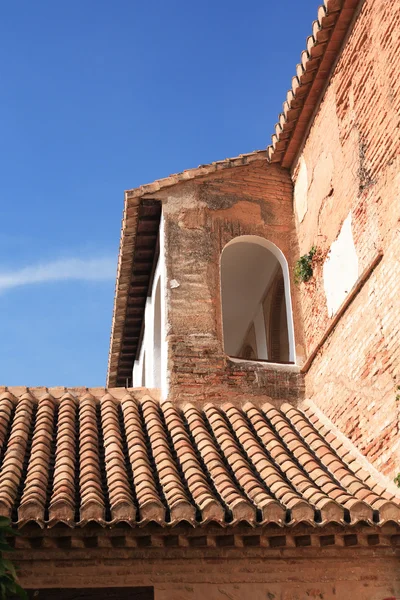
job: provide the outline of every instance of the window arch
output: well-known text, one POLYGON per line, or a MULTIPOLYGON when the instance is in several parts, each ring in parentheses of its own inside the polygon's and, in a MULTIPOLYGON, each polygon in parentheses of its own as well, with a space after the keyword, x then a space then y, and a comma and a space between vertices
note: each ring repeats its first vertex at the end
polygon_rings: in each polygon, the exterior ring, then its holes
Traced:
POLYGON ((288 266, 285 257, 279 248, 271 242, 258 236, 245 236, 236 237, 224 247, 221 257, 221 288, 224 348, 227 355, 248 360, 266 360, 270 362, 295 362, 294 337, 288 266))

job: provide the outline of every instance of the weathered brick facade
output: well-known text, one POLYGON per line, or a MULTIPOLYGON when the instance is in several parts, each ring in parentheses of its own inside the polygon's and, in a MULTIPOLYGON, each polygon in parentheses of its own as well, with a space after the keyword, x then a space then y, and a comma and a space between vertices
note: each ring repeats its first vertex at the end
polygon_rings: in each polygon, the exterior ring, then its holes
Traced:
MULTIPOLYGON (((220 258, 224 246, 235 237, 243 235, 256 235, 269 240, 280 248, 286 257, 291 270, 297 252, 292 205, 293 188, 289 173, 277 165, 271 165, 264 159, 242 167, 228 168, 217 173, 175 186, 151 196, 162 200, 165 225, 165 247, 167 267, 167 280, 177 282, 168 289, 168 334, 169 350, 170 398, 177 401, 195 400, 201 402, 219 400, 235 400, 247 396, 264 401, 268 398, 278 402, 296 399, 302 396, 303 381, 297 367, 268 368, 264 364, 250 363, 235 363, 224 353, 221 316, 220 258)), ((302 344, 301 318, 294 320, 298 356, 305 356, 302 344)), ((292 294, 292 302, 296 307, 296 296, 292 294)))
MULTIPOLYGON (((341 548, 330 550, 313 549, 309 552, 303 548, 301 559, 299 550, 271 553, 271 557, 267 557, 267 552, 249 552, 244 549, 234 552, 222 548, 207 557, 203 549, 193 553, 185 551, 185 557, 177 558, 172 556, 172 549, 161 549, 156 557, 142 549, 137 553, 109 549, 109 557, 100 559, 82 558, 90 552, 71 553, 72 560, 57 559, 28 561, 23 565, 23 580, 28 590, 43 589, 38 598, 46 598, 46 588, 129 587, 135 600, 135 587, 149 586, 154 587, 154 600, 223 600, 227 598, 234 600, 375 600, 397 600, 400 593, 400 584, 398 580, 398 562, 390 549, 379 549, 341 548), (168 552, 170 559, 164 556, 168 552)), ((99 589, 98 598, 106 597, 99 589)))
MULTIPOLYGON (((363 6, 331 78, 301 154, 301 160, 305 161, 308 176, 307 211, 302 222, 296 222, 301 255, 316 245, 324 256, 337 236, 344 220, 351 211, 353 237, 359 263, 359 274, 365 272, 366 280, 355 298, 317 354, 306 376, 306 396, 313 399, 325 413, 383 473, 394 476, 400 469, 399 453, 400 443, 400 403, 398 387, 400 380, 400 297, 398 291, 400 276, 400 232, 399 228, 400 168, 400 88, 398 74, 400 66, 399 40, 400 4, 399 0, 389 3, 367 0, 363 6)), ((321 264, 316 266, 314 280, 299 287, 308 356, 320 341, 332 320, 328 317, 321 264)), ((294 168, 294 179, 296 183, 300 162, 294 168)))

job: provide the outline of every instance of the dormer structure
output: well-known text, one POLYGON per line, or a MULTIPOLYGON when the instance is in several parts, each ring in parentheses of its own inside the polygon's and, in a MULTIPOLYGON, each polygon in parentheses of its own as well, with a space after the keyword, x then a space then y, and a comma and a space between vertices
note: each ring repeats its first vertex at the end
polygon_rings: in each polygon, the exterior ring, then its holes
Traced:
POLYGON ((269 164, 265 150, 191 170, 126 193, 108 380, 110 385, 129 385, 161 388, 163 397, 178 401, 194 400, 204 402, 210 399, 236 399, 242 397, 279 399, 302 396, 302 383, 299 366, 304 360, 301 321, 292 275, 294 260, 298 253, 292 204, 293 186, 289 173, 277 165, 269 164))

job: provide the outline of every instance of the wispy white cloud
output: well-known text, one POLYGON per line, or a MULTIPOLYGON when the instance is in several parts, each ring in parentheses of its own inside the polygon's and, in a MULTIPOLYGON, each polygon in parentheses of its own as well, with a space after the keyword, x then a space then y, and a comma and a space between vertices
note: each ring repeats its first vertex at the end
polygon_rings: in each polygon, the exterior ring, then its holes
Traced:
POLYGON ((116 258, 106 257, 100 258, 75 258, 61 259, 45 263, 41 263, 10 271, 0 271, 0 293, 10 289, 27 285, 70 280, 95 281, 102 281, 114 279, 116 275, 116 258))

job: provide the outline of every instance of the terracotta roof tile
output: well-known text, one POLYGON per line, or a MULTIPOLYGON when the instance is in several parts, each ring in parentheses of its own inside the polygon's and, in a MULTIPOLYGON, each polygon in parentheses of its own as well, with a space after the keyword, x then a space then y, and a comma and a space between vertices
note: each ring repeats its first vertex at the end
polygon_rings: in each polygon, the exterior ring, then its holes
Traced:
POLYGON ((229 527, 243 520, 253 527, 272 522, 283 527, 305 522, 315 525, 365 522, 382 524, 388 521, 400 522, 400 495, 363 459, 346 439, 308 402, 303 404, 304 411, 284 403, 279 410, 268 403, 261 409, 248 402, 241 408, 228 404, 221 407, 209 403, 201 410, 189 404, 180 409, 169 401, 161 403, 144 390, 98 389, 6 389, 0 396, 0 514, 10 516, 20 527, 31 520, 43 527, 51 527, 61 522, 73 527, 82 527, 91 521, 109 527, 122 522, 141 527, 153 521, 163 526, 171 526, 183 521, 197 527, 213 521, 229 527), (334 441, 340 442, 341 455, 333 448, 334 441))
POLYGON ((127 522, 134 522, 136 515, 136 511, 129 485, 129 480, 124 457, 122 438, 118 416, 119 403, 116 403, 110 394, 106 394, 101 401, 100 409, 104 449, 104 456, 107 484, 112 521, 123 520, 127 522))
POLYGON ((229 466, 240 487, 249 500, 261 511, 262 517, 262 522, 269 522, 274 521, 279 524, 283 524, 285 519, 285 510, 281 503, 274 498, 269 492, 264 482, 257 477, 245 457, 241 454, 241 450, 238 444, 229 430, 228 425, 222 415, 216 407, 212 405, 208 405, 204 408, 204 412, 221 452, 225 457, 226 462, 229 466))
POLYGON ((175 460, 173 459, 166 432, 161 417, 160 405, 149 396, 145 396, 142 401, 141 406, 143 413, 144 422, 158 475, 161 488, 170 512, 170 522, 173 523, 184 520, 194 524, 195 518, 195 507, 191 503, 179 473, 175 460))
POLYGON ((37 406, 36 418, 31 450, 31 454, 26 476, 24 488, 19 510, 22 519, 29 520, 30 517, 35 517, 42 522, 44 521, 51 452, 53 436, 55 404, 53 398, 48 394, 40 399, 37 406))
POLYGON ((74 519, 75 511, 75 482, 74 478, 76 454, 75 434, 76 422, 76 403, 73 397, 67 393, 60 400, 58 407, 58 425, 57 438, 55 452, 55 462, 53 480, 53 489, 50 502, 49 511, 49 522, 63 522, 67 524, 72 524, 74 519))
POLYGON ((290 167, 298 152, 320 101, 332 69, 339 54, 344 39, 350 27, 361 0, 324 0, 324 4, 319 7, 316 20, 312 23, 312 34, 306 39, 306 49, 302 52, 299 63, 296 68, 296 75, 292 77, 291 88, 287 93, 282 112, 279 116, 272 138, 272 143, 268 148, 268 157, 271 162, 278 162, 285 167, 290 167))
POLYGON ((167 428, 183 475, 187 483, 188 489, 192 496, 194 501, 201 512, 203 522, 208 522, 212 520, 223 521, 224 517, 224 509, 213 493, 210 485, 193 448, 188 434, 185 428, 182 417, 174 405, 170 402, 164 402, 161 406, 167 428))
POLYGON ((400 499, 396 488, 385 480, 351 444, 349 440, 331 424, 312 402, 308 401, 303 403, 303 413, 288 404, 282 406, 282 410, 289 418, 296 419, 305 441, 316 452, 322 463, 352 495, 368 504, 375 510, 379 510, 380 518, 386 520, 395 520, 399 518, 400 510, 400 499), (311 430, 317 431, 319 438, 310 439, 311 430), (325 433, 330 426, 330 433, 325 433), (331 444, 326 443, 331 439, 331 444))
MULTIPOLYGON (((100 466, 99 437, 98 422, 98 405, 96 400, 91 394, 84 394, 78 405, 79 415, 79 481, 80 503, 80 522, 83 524, 93 520, 103 524, 105 520, 105 499, 102 487, 102 480, 100 466)), ((69 481, 72 476, 72 472, 69 473, 69 481)))

